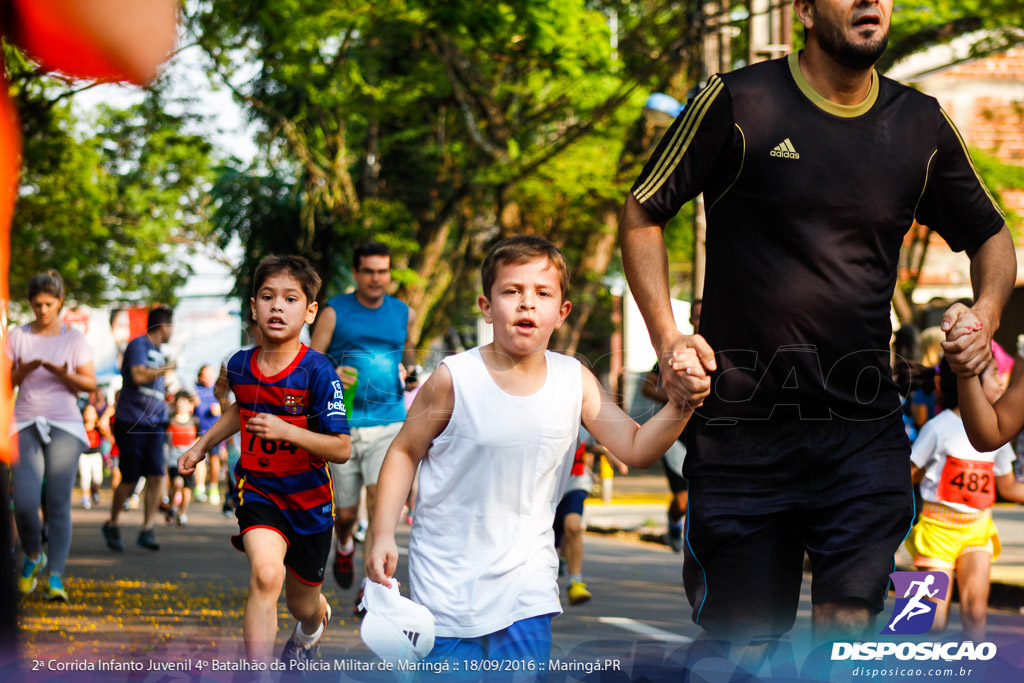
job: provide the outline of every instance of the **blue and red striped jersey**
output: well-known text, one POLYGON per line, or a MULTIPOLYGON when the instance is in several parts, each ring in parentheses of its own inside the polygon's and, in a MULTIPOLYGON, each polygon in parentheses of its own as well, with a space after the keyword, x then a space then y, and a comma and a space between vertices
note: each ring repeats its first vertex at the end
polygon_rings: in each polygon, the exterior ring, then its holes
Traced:
POLYGON ((297 533, 318 533, 330 527, 334 518, 332 481, 327 463, 289 442, 265 440, 247 431, 248 420, 258 413, 266 413, 313 432, 332 434, 349 434, 343 399, 343 388, 329 360, 322 354, 303 345, 292 362, 281 373, 268 377, 259 370, 256 360, 261 347, 239 351, 227 363, 228 379, 240 410, 241 424, 241 457, 236 469, 238 503, 262 502, 279 508, 297 533))

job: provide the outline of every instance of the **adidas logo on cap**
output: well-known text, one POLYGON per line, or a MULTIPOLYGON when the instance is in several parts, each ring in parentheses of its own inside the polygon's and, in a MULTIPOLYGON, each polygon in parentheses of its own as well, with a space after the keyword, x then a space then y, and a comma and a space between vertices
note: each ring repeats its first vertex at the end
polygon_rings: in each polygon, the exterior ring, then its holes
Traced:
POLYGON ((795 159, 799 159, 800 155, 795 150, 789 138, 786 138, 785 140, 774 147, 770 154, 771 156, 780 158, 795 159))

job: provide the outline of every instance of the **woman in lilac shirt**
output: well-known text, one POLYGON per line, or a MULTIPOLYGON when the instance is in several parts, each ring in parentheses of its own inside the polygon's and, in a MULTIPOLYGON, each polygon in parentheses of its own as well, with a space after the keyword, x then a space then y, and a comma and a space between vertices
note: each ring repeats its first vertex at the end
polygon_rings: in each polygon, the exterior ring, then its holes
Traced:
POLYGON ((18 460, 12 467, 15 522, 26 557, 18 582, 20 592, 26 595, 35 589, 40 571, 49 564, 49 579, 44 588, 46 599, 67 601, 68 597, 61 579, 71 542, 71 503, 79 456, 89 444, 76 400, 78 392, 94 390, 97 386, 94 366, 84 336, 61 322, 60 315, 64 299, 63 281, 57 271, 49 270, 33 277, 29 284, 29 300, 36 319, 32 323, 13 329, 9 336, 9 351, 13 364, 11 379, 18 392, 15 407, 15 432, 18 443, 18 460), (41 490, 45 475, 49 561, 42 549, 41 490))

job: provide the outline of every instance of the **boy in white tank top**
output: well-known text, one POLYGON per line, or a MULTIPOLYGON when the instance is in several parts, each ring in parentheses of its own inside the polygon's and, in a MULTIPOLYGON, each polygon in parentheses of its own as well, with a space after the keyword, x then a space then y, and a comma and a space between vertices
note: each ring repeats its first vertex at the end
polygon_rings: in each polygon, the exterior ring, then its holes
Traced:
POLYGON ((366 576, 389 587, 399 557, 394 533, 418 464, 420 468, 417 507, 409 545, 409 570, 413 600, 428 607, 436 619, 436 644, 426 661, 501 660, 525 667, 547 662, 551 645, 551 618, 560 612, 552 523, 556 507, 566 487, 581 421, 596 439, 630 467, 649 467, 672 445, 692 413, 708 394, 710 384, 694 351, 670 359, 670 365, 685 376, 690 390, 688 405, 668 404, 641 428, 608 397, 593 374, 575 359, 546 350, 552 333, 566 320, 572 305, 565 297, 570 273, 564 255, 546 239, 520 235, 503 241, 493 248, 481 267, 484 293, 477 301, 486 321, 493 324, 494 342, 447 358, 419 392, 382 465, 366 560, 366 576))

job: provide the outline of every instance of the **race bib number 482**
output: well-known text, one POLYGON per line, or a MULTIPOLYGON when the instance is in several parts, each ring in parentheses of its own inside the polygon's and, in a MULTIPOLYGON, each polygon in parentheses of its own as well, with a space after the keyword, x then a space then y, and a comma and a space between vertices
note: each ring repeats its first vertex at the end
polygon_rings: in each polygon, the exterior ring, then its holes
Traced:
POLYGON ((941 502, 956 503, 979 509, 993 507, 995 500, 995 485, 993 463, 962 459, 947 455, 938 486, 937 496, 941 502))

